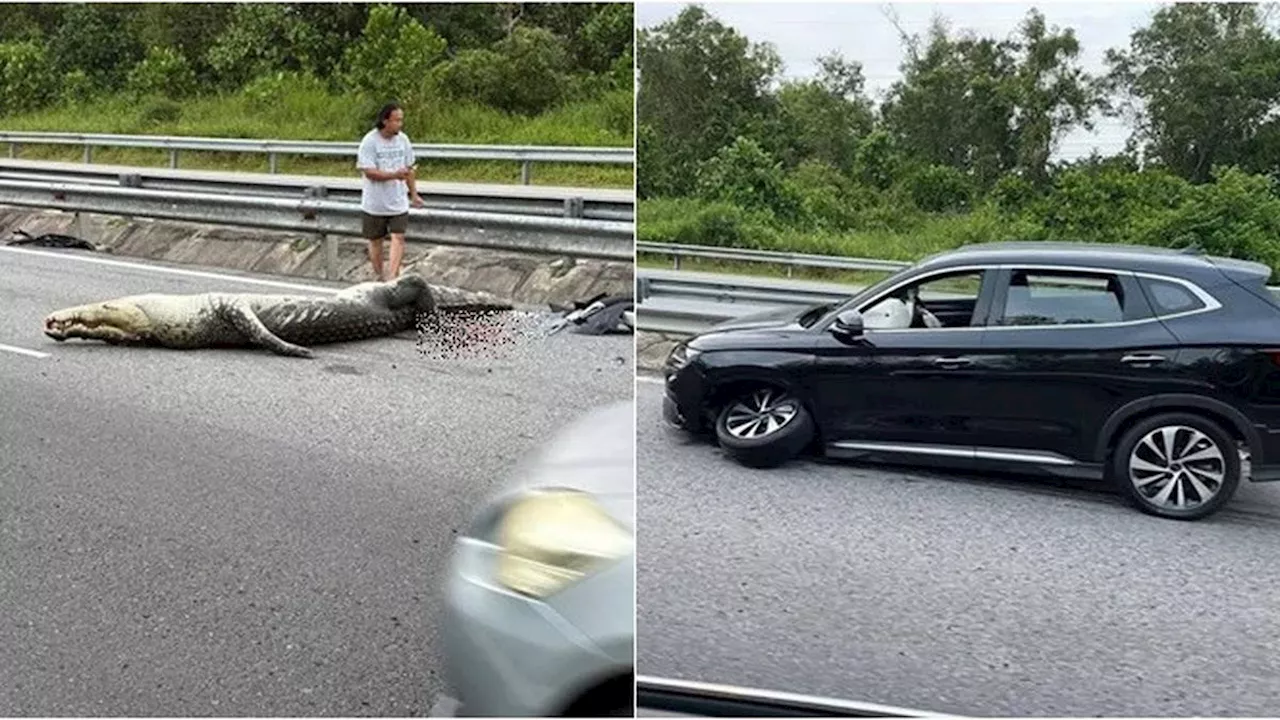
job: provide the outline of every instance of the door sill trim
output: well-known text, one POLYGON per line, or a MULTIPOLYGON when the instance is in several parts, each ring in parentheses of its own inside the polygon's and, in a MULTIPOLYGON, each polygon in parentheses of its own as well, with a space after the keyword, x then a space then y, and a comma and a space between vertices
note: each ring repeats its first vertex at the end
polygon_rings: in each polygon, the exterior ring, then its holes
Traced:
POLYGON ((1057 453, 1041 451, 988 447, 979 447, 901 442, 835 441, 827 444, 828 450, 859 453, 887 453, 897 455, 927 455, 937 457, 950 457, 977 460, 985 460, 1036 465, 1071 466, 1080 465, 1078 461, 1057 453))

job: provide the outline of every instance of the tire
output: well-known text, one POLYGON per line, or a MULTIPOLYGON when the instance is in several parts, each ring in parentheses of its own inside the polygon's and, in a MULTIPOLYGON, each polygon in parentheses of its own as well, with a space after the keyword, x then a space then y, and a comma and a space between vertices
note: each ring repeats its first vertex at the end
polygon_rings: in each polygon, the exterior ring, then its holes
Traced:
POLYGON ((803 403, 796 396, 774 388, 760 387, 731 398, 720 411, 715 422, 715 431, 719 443, 733 459, 745 466, 762 469, 776 467, 792 459, 807 447, 815 435, 815 426, 811 415, 803 403))
POLYGON ((1146 513, 1165 518, 1184 520, 1199 520, 1214 514, 1228 502, 1238 489, 1242 474, 1240 452, 1235 439, 1217 423, 1202 416, 1189 413, 1166 413, 1143 420, 1121 435, 1109 465, 1114 479, 1133 504, 1146 513), (1169 461, 1165 446, 1166 438, 1173 441, 1173 462, 1169 461), (1189 463, 1183 459, 1188 456, 1196 458, 1189 463), (1201 489, 1209 491, 1208 495, 1201 495, 1201 489))

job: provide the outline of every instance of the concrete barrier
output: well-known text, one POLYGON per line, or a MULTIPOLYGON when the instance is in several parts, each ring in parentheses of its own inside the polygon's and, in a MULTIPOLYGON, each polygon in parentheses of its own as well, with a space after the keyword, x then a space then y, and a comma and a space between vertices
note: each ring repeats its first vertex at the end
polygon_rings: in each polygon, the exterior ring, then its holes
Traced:
MULTIPOLYGON (((314 235, 110 216, 41 211, 0 206, 0 243, 20 229, 36 236, 46 233, 60 233, 82 238, 117 256, 142 258, 198 266, 295 277, 325 278, 325 248, 314 235)), ((627 262, 544 257, 520 253, 435 245, 408 240, 402 270, 417 272, 432 282, 495 295, 508 301, 524 304, 566 303, 604 293, 629 293, 634 289, 634 266, 627 262)), ((354 283, 374 279, 364 240, 340 237, 338 244, 338 279, 354 283)), ((388 242, 384 246, 384 262, 389 253, 388 242)))

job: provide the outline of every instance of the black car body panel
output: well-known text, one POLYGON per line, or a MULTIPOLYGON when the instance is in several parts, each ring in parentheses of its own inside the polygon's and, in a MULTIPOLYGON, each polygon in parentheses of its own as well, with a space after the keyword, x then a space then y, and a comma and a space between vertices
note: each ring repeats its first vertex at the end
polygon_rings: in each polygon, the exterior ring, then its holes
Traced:
POLYGON ((791 308, 726 322, 681 344, 667 362, 664 416, 671 423, 696 432, 708 431, 731 390, 754 382, 791 390, 802 398, 814 420, 822 447, 830 455, 921 459, 928 457, 1100 476, 1112 445, 1127 426, 1158 409, 1199 411, 1230 429, 1248 451, 1254 481, 1280 478, 1280 305, 1266 285, 1272 271, 1261 264, 1160 248, 1060 243, 993 243, 965 247, 934 256, 853 294, 844 303, 805 310, 791 308), (921 299, 943 326, 867 330, 854 339, 838 332, 842 318, 920 280, 952 272, 974 273, 981 286, 968 296, 921 299), (1080 310, 1082 319, 1051 317, 1062 306, 1080 310))

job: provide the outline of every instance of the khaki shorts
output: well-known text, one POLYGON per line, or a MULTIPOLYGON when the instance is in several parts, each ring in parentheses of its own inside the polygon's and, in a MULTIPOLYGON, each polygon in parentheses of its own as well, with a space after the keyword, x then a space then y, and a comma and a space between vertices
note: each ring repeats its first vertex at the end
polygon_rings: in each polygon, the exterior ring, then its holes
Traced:
POLYGON ((408 220, 408 214, 404 213, 393 216, 377 216, 362 212, 362 229, 363 237, 369 240, 376 240, 386 237, 390 234, 398 234, 402 235, 407 232, 408 220))

